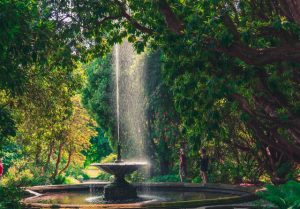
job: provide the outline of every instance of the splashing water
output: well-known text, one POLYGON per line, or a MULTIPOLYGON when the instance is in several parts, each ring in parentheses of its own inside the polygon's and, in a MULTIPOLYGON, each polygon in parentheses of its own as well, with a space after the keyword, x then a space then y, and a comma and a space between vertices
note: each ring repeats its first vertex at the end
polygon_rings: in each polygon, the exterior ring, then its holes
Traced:
POLYGON ((145 149, 146 131, 147 131, 145 114, 147 99, 145 95, 145 70, 144 68, 146 55, 145 53, 139 54, 135 53, 131 44, 124 40, 124 43, 115 46, 114 51, 115 55, 114 56, 115 80, 116 84, 116 106, 117 128, 117 132, 118 142, 123 146, 122 152, 127 159, 132 160, 147 160, 147 157, 145 153, 145 149))
POLYGON ((116 45, 115 48, 115 52, 116 68, 115 66, 116 72, 116 100, 117 110, 116 108, 117 114, 117 136, 118 144, 120 144, 120 120, 119 103, 119 70, 120 66, 119 59, 119 45, 116 45))

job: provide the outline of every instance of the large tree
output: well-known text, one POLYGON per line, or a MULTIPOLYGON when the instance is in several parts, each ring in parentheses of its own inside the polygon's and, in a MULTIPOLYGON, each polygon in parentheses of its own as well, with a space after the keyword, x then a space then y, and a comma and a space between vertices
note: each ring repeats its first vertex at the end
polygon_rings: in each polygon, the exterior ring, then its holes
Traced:
MULTIPOLYGON (((67 74, 71 75, 74 68, 76 68, 76 61, 79 57, 79 53, 76 53, 74 43, 79 48, 77 44, 68 39, 59 29, 59 23, 54 20, 51 16, 51 11, 45 9, 45 2, 41 1, 30 0, 18 1, 6 0, 0 2, 0 60, 0 113, 1 117, 0 122, 0 138, 6 138, 15 134, 17 119, 14 113, 15 101, 19 96, 23 97, 30 94, 35 98, 32 99, 38 99, 37 91, 42 90, 34 88, 46 88, 40 80, 39 84, 32 82, 44 76, 45 77, 49 76, 51 72, 59 70, 61 74, 67 74)), ((46 103, 48 101, 38 101, 46 103)), ((59 77, 59 73, 55 74, 59 77)))
POLYGON ((26 155, 28 165, 32 165, 39 170, 52 172, 54 178, 66 170, 74 161, 82 158, 80 151, 88 146, 90 137, 94 134, 93 130, 88 126, 89 118, 86 113, 79 105, 79 101, 74 100, 74 94, 79 93, 83 80, 77 68, 77 61, 86 57, 84 52, 78 53, 81 48, 79 43, 69 37, 73 37, 68 30, 60 30, 60 22, 52 16, 54 11, 46 9, 47 1, 24 0, 24 1, 5 0, 0 2, 0 104, 0 132, 1 158, 3 154, 7 162, 7 155, 13 155, 17 147, 22 154, 26 155))
MULTIPOLYGON (((92 38, 94 42, 90 42, 94 46, 118 42, 126 37, 133 43, 140 52, 146 44, 152 47, 160 47, 164 52, 166 59, 166 75, 170 77, 169 87, 176 89, 183 78, 197 75, 193 83, 188 82, 190 87, 184 91, 200 97, 198 105, 207 106, 207 111, 217 100, 225 98, 233 107, 236 103, 247 127, 266 149, 271 158, 282 159, 281 155, 298 162, 300 161, 299 104, 299 62, 300 54, 299 39, 300 29, 297 23, 297 7, 289 7, 292 3, 288 1, 234 1, 190 0, 180 1, 176 0, 114 1, 88 1, 78 0, 72 2, 72 7, 57 3, 55 8, 69 20, 64 26, 69 27, 75 25, 81 28, 81 34, 88 38, 92 38), (200 92, 193 91, 199 85, 203 85, 204 89, 200 92)), ((177 100, 178 108, 182 109, 190 107, 177 100)))

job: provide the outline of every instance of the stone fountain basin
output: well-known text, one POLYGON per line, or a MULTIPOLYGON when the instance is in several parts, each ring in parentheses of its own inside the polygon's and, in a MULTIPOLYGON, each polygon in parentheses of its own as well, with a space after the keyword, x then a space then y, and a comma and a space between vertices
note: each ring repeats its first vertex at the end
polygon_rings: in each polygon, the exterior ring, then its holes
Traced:
MULTIPOLYGON (((254 193, 257 188, 255 187, 245 187, 221 184, 207 184, 203 185, 199 184, 183 183, 139 183, 133 184, 138 188, 147 188, 152 191, 163 192, 168 192, 172 191, 181 192, 210 192, 223 193, 226 197, 207 199, 188 200, 156 201, 157 200, 133 203, 115 204, 95 204, 91 205, 71 203, 73 204, 50 204, 40 203, 37 199, 49 196, 66 192, 75 192, 90 191, 96 189, 102 189, 109 183, 105 182, 91 182, 87 183, 72 185, 60 185, 38 186, 27 188, 28 190, 40 193, 41 196, 34 196, 23 200, 25 208, 90 208, 118 209, 122 208, 126 209, 133 208, 174 208, 178 209, 187 208, 195 208, 203 206, 214 206, 226 204, 232 204, 244 202, 249 202, 257 199, 254 193)), ((237 208, 235 207, 226 206, 226 208, 237 208)))
POLYGON ((98 168, 103 171, 113 175, 117 175, 124 176, 133 172, 143 167, 148 165, 147 162, 122 162, 118 163, 94 163, 90 165, 98 168))

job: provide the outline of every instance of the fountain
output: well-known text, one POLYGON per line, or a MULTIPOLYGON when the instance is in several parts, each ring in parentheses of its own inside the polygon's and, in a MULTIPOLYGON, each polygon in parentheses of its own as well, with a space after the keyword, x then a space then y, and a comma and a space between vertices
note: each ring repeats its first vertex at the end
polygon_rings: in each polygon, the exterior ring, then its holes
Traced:
POLYGON ((104 200, 109 201, 115 201, 133 199, 137 199, 137 192, 136 187, 130 184, 125 180, 125 176, 137 170, 143 166, 147 165, 147 163, 145 162, 124 162, 121 158, 121 146, 122 145, 118 144, 118 156, 117 160, 113 163, 95 163, 90 165, 95 166, 107 173, 114 175, 114 181, 106 186, 104 188, 104 200))
POLYGON ((116 64, 116 90, 117 122, 117 137, 118 141, 117 150, 117 160, 113 163, 95 163, 91 165, 96 167, 114 176, 114 181, 106 186, 104 188, 104 200, 109 201, 115 201, 133 199, 137 199, 137 193, 136 188, 125 180, 125 176, 137 170, 148 163, 144 162, 123 162, 121 155, 120 132, 120 121, 119 98, 119 71, 120 67, 119 58, 119 46, 117 45, 115 46, 116 64))
MULTIPOLYGON (((174 209, 191 208, 195 208, 208 205, 218 205, 252 201, 256 198, 253 192, 255 188, 245 188, 231 185, 211 184, 206 185, 187 183, 135 183, 131 184, 125 180, 125 176, 147 165, 145 162, 133 162, 123 161, 121 153, 120 130, 119 89, 119 67, 120 69, 119 45, 115 46, 116 92, 117 143, 117 161, 110 163, 94 163, 92 165, 114 176, 114 180, 110 183, 104 182, 89 182, 72 185, 60 185, 38 186, 27 188, 28 193, 36 195, 22 200, 25 208, 103 208, 117 209, 121 208, 125 209, 140 208, 170 208, 174 209)), ((142 94, 131 92, 123 95, 121 102, 123 105, 121 111, 123 117, 122 130, 126 130, 128 140, 122 142, 123 147, 132 147, 132 150, 137 149, 139 154, 134 153, 135 156, 141 159, 143 150, 143 128, 141 124, 146 123, 143 119, 143 114, 142 101, 146 101, 142 94)), ((124 52, 121 57, 126 64, 122 69, 127 69, 129 73, 133 73, 132 77, 136 78, 139 82, 133 82, 133 79, 128 82, 120 83, 122 92, 126 91, 131 88, 136 89, 143 87, 142 76, 136 76, 133 71, 137 67, 143 68, 148 66, 142 64, 145 55, 138 55, 134 54, 132 47, 129 43, 123 43, 122 45, 124 52), (127 84, 137 84, 128 88, 127 84), (127 60, 131 61, 126 63, 127 60)), ((128 153, 121 152, 127 157, 128 153)), ((234 207, 225 207, 228 208, 236 208, 234 207)), ((224 208, 219 206, 218 208, 224 208)))

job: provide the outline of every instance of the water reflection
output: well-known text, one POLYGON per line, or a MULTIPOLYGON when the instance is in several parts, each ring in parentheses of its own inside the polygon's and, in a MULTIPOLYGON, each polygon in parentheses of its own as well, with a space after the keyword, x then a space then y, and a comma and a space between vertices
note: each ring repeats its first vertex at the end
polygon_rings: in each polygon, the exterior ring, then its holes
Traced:
MULTIPOLYGON (((139 200, 129 200, 125 202, 119 202, 122 203, 126 203, 131 202, 129 203, 137 202, 153 200, 154 201, 178 201, 199 200, 226 197, 230 196, 229 194, 225 194, 208 192, 191 192, 169 191, 170 192, 162 191, 149 191, 145 192, 140 192, 138 196, 139 196, 139 200)), ((93 189, 93 192, 65 192, 50 194, 37 198, 33 199, 32 201, 40 203, 53 204, 97 204, 108 203, 103 200, 102 191, 96 190, 93 189)))

